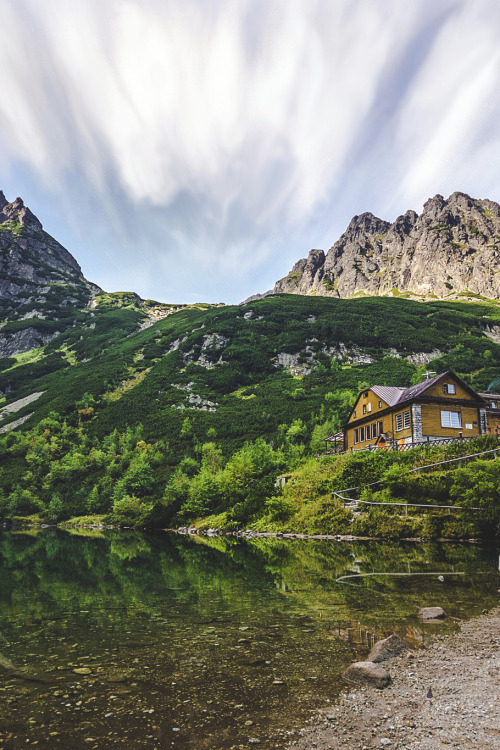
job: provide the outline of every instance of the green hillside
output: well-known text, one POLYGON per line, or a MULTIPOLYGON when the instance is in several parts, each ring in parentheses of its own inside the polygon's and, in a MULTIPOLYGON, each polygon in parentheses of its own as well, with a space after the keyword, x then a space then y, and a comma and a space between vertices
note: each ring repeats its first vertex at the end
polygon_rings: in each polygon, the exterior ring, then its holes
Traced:
MULTIPOLYGON (((127 304, 108 304, 113 295, 105 295, 105 303, 79 313, 72 327, 41 348, 1 361, 0 388, 5 404, 44 390, 43 396, 2 423, 33 413, 26 426, 31 426, 52 411, 72 420, 76 403, 86 394, 92 394, 94 411, 86 429, 98 436, 142 422, 148 440, 177 439, 186 418, 192 423, 192 434, 203 441, 208 429, 215 429, 225 451, 231 452, 245 440, 262 436, 275 439, 279 425, 300 418, 310 427, 326 415, 346 416, 345 394, 337 395, 342 389, 357 392, 362 382, 404 386, 419 380, 419 373, 427 368, 438 372, 451 367, 477 389, 485 389, 500 373, 500 345, 484 334, 500 324, 500 307, 487 303, 418 303, 399 299, 377 298, 341 300, 284 295, 260 300, 241 307, 186 307, 141 331, 138 326, 147 319, 144 309, 131 297, 127 304), (298 357, 293 376, 286 367, 277 366, 276 357, 285 353, 298 357), (442 354, 420 367, 405 358, 438 350, 442 354), (359 358, 372 358, 371 364, 357 363, 359 358)), ((181 442, 180 451, 189 447, 181 442)))
POLYGON ((54 519, 92 512, 109 513, 117 509, 153 523, 202 515, 249 500, 248 483, 254 483, 254 511, 249 504, 240 519, 249 520, 266 494, 273 493, 274 480, 279 471, 295 469, 306 455, 322 450, 324 437, 340 427, 359 389, 370 383, 405 386, 420 380, 426 368, 438 372, 452 368, 477 389, 484 390, 500 376, 500 345, 494 341, 500 328, 500 308, 495 303, 419 302, 386 298, 344 300, 284 295, 262 299, 243 306, 185 306, 152 323, 148 316, 156 303, 145 303, 134 294, 100 295, 92 308, 78 312, 72 325, 44 346, 1 361, 0 386, 3 412, 1 448, 3 457, 0 478, 4 516, 26 513, 46 513, 51 503, 54 519), (225 489, 199 480, 198 498, 213 498, 213 502, 191 500, 190 511, 175 517, 174 509, 182 507, 186 483, 199 475, 204 466, 212 476, 226 466, 225 489), (170 503, 172 512, 164 513, 165 502, 170 503))

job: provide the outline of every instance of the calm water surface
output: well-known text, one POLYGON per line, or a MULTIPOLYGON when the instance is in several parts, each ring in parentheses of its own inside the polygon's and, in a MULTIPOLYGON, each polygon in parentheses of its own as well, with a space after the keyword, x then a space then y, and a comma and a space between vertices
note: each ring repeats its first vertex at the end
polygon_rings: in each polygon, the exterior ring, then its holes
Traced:
POLYGON ((495 546, 338 542, 295 540, 192 539, 166 534, 151 535, 121 531, 74 533, 49 529, 0 533, 0 748, 171 748, 205 750, 251 747, 256 739, 260 748, 285 748, 314 709, 334 701, 342 687, 339 674, 351 661, 364 657, 375 640, 396 631, 418 648, 435 628, 448 629, 500 601, 499 549, 495 546), (421 625, 415 616, 421 606, 441 604, 451 616, 444 625, 421 625))

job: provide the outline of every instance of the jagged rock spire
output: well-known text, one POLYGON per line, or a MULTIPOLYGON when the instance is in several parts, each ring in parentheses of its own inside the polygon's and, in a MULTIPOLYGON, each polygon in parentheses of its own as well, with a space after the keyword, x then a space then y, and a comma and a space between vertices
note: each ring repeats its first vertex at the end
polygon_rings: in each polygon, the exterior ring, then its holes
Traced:
POLYGON ((354 217, 343 234, 322 259, 321 251, 316 251, 307 258, 297 262, 288 276, 275 283, 274 293, 312 294, 345 298, 357 295, 378 295, 395 296, 403 294, 419 299, 431 298, 450 299, 478 295, 500 300, 500 206, 492 200, 477 200, 461 192, 455 192, 447 199, 438 194, 426 201, 420 216, 409 210, 392 223, 379 219, 369 212, 354 217))

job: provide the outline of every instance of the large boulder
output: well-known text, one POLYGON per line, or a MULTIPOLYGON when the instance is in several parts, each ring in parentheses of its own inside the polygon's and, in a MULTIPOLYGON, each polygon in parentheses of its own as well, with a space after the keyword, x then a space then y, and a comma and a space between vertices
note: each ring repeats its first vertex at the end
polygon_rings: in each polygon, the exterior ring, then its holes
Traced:
POLYGON ((352 684, 361 685, 370 685, 377 688, 384 688, 390 683, 391 679, 387 671, 380 665, 370 661, 364 661, 355 663, 349 666, 342 676, 344 680, 352 684))
POLYGON ((391 636, 375 643, 367 658, 367 661, 377 663, 382 662, 395 657, 408 648, 405 642, 396 634, 392 634, 391 636))
POLYGON ((447 613, 441 607, 435 606, 433 607, 425 607, 421 609, 418 614, 419 619, 426 621, 439 621, 444 619, 447 617, 447 613))

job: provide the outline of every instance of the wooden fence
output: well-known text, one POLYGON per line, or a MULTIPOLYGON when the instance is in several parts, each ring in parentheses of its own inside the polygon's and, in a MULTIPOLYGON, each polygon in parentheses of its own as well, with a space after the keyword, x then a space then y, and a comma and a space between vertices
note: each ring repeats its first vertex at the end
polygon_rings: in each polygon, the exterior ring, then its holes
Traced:
MULTIPOLYGON (((350 497, 346 494, 357 492, 361 489, 361 486, 351 488, 347 488, 338 492, 334 491, 333 496, 341 500, 345 508, 357 508, 360 504, 364 505, 379 506, 400 506, 405 507, 406 514, 408 514, 408 507, 412 507, 432 509, 456 509, 465 510, 463 506, 451 505, 422 504, 402 502, 380 501, 367 501, 354 497, 350 497)), ((456 458, 433 463, 410 469, 401 474, 402 477, 411 474, 446 465, 451 465, 451 468, 459 468, 465 463, 470 460, 476 460, 481 457, 485 457, 495 459, 500 451, 500 447, 478 453, 470 454, 456 458)), ((373 487, 379 485, 386 484, 388 480, 377 480, 377 481, 363 485, 363 489, 373 487)), ((477 511, 482 509, 478 507, 473 507, 465 509, 477 511)))

